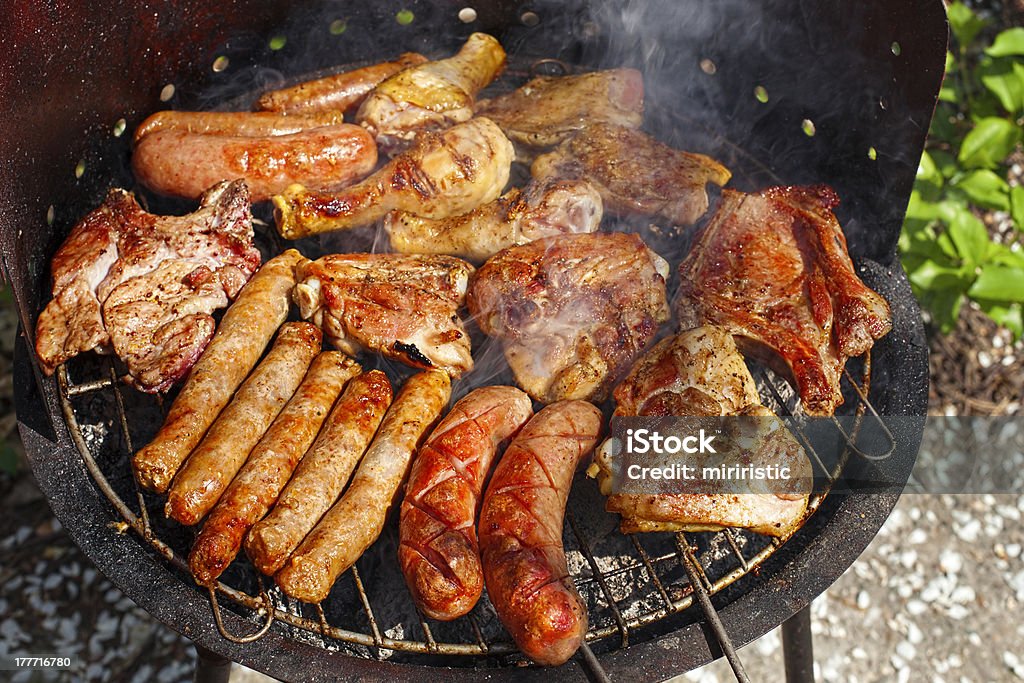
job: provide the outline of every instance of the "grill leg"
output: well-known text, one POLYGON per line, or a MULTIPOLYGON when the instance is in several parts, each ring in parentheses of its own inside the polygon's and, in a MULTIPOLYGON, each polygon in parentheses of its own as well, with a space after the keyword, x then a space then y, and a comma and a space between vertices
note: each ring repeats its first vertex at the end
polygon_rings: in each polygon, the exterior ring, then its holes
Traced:
POLYGON ((197 664, 192 683, 228 683, 231 669, 231 661, 196 644, 197 664))
POLYGON ((810 614, 810 604, 782 623, 782 643, 786 677, 786 683, 814 683, 813 658, 813 649, 810 614))

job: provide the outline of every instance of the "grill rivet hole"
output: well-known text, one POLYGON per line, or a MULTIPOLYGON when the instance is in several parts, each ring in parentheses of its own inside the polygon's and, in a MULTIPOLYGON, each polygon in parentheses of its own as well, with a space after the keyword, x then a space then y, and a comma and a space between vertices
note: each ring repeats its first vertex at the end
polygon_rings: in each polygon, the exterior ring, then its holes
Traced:
POLYGON ((709 75, 714 75, 717 71, 717 65, 712 60, 708 58, 700 59, 699 65, 702 71, 709 75))
POLYGON ((79 179, 83 177, 86 167, 85 159, 81 159, 77 164, 74 170, 75 179, 79 179))
POLYGON ((344 33, 347 28, 347 21, 340 19, 338 19, 331 22, 329 26, 329 32, 333 35, 340 35, 344 33))
POLYGON ((115 123, 113 127, 113 135, 116 137, 121 137, 125 131, 127 126, 126 119, 120 117, 115 123))
POLYGON ((769 95, 767 89, 763 86, 759 85, 754 88, 754 95, 757 100, 761 103, 767 103, 769 100, 769 95))
POLYGON ((540 23, 540 17, 535 13, 531 11, 527 11, 521 15, 520 19, 523 24, 528 27, 534 27, 540 23))
POLYGON ((162 89, 159 95, 159 99, 164 102, 169 101, 174 95, 176 90, 174 84, 166 84, 162 89))
POLYGON ((214 61, 212 65, 212 70, 217 73, 222 72, 228 68, 229 64, 229 58, 223 55, 217 57, 214 61))
POLYGON ((901 44, 897 41, 893 41, 890 47, 892 54, 896 56, 900 56, 902 51, 901 44))
POLYGON ((465 7, 460 10, 458 14, 458 18, 464 23, 471 23, 477 19, 477 12, 474 8, 470 7, 465 7))
POLYGON ((48 226, 52 226, 55 220, 55 209, 54 205, 49 205, 47 209, 46 216, 46 222, 48 226))
POLYGON ((801 124, 802 131, 809 137, 813 137, 816 132, 815 124, 809 119, 804 119, 801 124))
POLYGON ((401 25, 409 25, 414 21, 415 17, 414 13, 410 10, 404 9, 398 12, 395 17, 397 22, 401 25))

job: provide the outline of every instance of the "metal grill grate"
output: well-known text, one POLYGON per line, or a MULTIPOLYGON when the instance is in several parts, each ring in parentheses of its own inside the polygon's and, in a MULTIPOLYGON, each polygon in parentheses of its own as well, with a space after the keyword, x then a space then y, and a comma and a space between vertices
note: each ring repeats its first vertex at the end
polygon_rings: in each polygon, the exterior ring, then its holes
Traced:
MULTIPOLYGON (((587 505, 586 490, 597 487, 576 485, 570 497, 564 537, 577 588, 589 606, 591 628, 586 641, 610 650, 644 638, 650 626, 699 604, 731 662, 736 654, 719 620, 709 597, 756 571, 785 542, 734 529, 712 532, 621 536, 618 531, 594 532, 593 520, 617 520, 587 505)), ((362 574, 356 565, 342 576, 325 604, 307 605, 291 600, 275 587, 266 588, 263 578, 245 559, 235 563, 242 568, 209 592, 213 616, 221 635, 234 642, 252 642, 278 624, 291 629, 291 636, 331 649, 349 649, 353 655, 384 660, 401 654, 492 658, 497 665, 520 661, 515 647, 497 624, 486 597, 469 616, 448 624, 427 621, 417 612, 407 623, 383 622, 373 588, 377 582, 402 581, 394 557, 383 557, 380 572, 362 574), (250 633, 234 634, 227 631, 221 613, 223 600, 254 624, 250 633), (355 603, 364 621, 363 628, 353 630, 351 613, 341 626, 336 603, 355 603)), ((155 523, 148 512, 159 500, 138 488, 130 474, 133 420, 146 420, 133 410, 157 411, 157 398, 147 397, 128 406, 112 361, 75 362, 75 381, 65 365, 57 373, 64 418, 89 472, 116 512, 110 524, 122 532, 132 531, 190 583, 186 557, 192 539, 181 535, 181 528, 155 523)), ((843 380, 850 398, 844 407, 854 416, 853 430, 833 422, 846 446, 830 470, 797 421, 796 434, 806 449, 816 473, 833 483, 856 448, 856 439, 864 414, 875 412, 867 398, 870 387, 870 357, 864 359, 859 382, 847 371, 843 380)), ((800 414, 791 389, 768 370, 757 374, 761 397, 777 414, 800 414)), ((826 494, 812 495, 807 516, 819 508, 826 494)), ((410 612, 412 602, 403 593, 410 612)))

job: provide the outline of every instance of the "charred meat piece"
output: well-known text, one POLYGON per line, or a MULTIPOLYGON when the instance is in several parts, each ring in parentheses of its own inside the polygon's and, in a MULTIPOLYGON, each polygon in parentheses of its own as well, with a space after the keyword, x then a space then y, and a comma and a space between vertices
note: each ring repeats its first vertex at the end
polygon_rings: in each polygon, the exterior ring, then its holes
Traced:
POLYGON ((497 199, 465 214, 434 220, 403 211, 392 212, 385 217, 384 227, 395 250, 402 253, 447 254, 481 262, 505 248, 556 235, 594 232, 598 229, 603 213, 601 197, 587 181, 549 181, 533 182, 522 190, 515 188, 497 199))
POLYGON ((314 322, 336 348, 352 355, 365 348, 418 368, 440 368, 456 378, 472 368, 470 340, 458 316, 473 268, 470 264, 452 257, 385 254, 327 255, 316 261, 307 261, 298 267, 294 297, 303 318, 314 322))
POLYGON ((762 355, 762 359, 788 371, 798 388, 804 412, 810 415, 831 415, 842 402, 840 376, 848 358, 865 354, 875 341, 891 329, 890 309, 883 298, 865 286, 855 272, 840 225, 831 210, 840 203, 836 194, 828 187, 775 187, 753 194, 724 190, 721 204, 679 268, 681 279, 677 308, 682 329, 708 323, 722 326, 738 338, 741 347, 762 355))
POLYGON ((568 398, 602 401, 613 383, 652 340, 660 323, 669 318, 664 282, 670 268, 662 258, 650 250, 638 236, 621 233, 594 233, 547 238, 504 250, 486 262, 477 273, 467 297, 468 308, 486 334, 504 340, 505 355, 519 385, 537 400, 547 403, 568 398))
POLYGON ((113 189, 100 207, 86 215, 74 228, 51 262, 54 297, 39 316, 36 329, 36 351, 44 372, 50 375, 58 365, 84 351, 114 352, 128 367, 127 381, 144 392, 162 392, 188 373, 213 335, 215 323, 210 313, 227 305, 260 265, 261 256, 253 244, 249 194, 243 181, 225 182, 210 189, 203 197, 198 211, 185 216, 159 216, 143 211, 130 192, 113 189))
POLYGON ((601 446, 591 470, 597 472, 603 493, 610 494, 605 509, 620 514, 623 533, 659 531, 698 531, 737 527, 772 536, 787 537, 801 525, 806 512, 813 474, 804 450, 772 412, 761 404, 754 382, 730 334, 722 328, 707 326, 691 329, 660 342, 642 357, 613 394, 617 404, 613 416, 740 416, 723 421, 726 449, 713 456, 664 454, 643 462, 653 467, 666 467, 684 456, 698 471, 722 461, 728 465, 789 467, 789 480, 688 482, 694 493, 679 492, 680 482, 668 482, 666 492, 636 493, 613 493, 611 489, 619 463, 611 439, 601 446))
POLYGON ((706 184, 724 185, 731 176, 730 171, 710 157, 673 149, 640 131, 616 125, 599 123, 589 125, 551 152, 537 158, 530 169, 534 177, 583 178, 592 183, 601 194, 607 212, 622 214, 636 214, 663 218, 676 225, 687 226, 696 222, 709 208, 706 184))
POLYGON ((432 219, 439 219, 468 212, 498 197, 508 181, 514 153, 512 146, 496 124, 485 118, 477 118, 439 133, 425 133, 419 136, 414 146, 359 183, 336 193, 311 192, 301 185, 291 185, 283 194, 274 197, 276 223, 281 236, 287 239, 296 239, 319 233, 370 225, 392 210, 401 210, 432 219))
POLYGON ((567 76, 538 76, 511 93, 479 102, 476 112, 495 121, 516 146, 519 160, 530 160, 536 151, 554 146, 564 141, 590 123, 608 123, 630 128, 639 128, 642 123, 644 89, 642 75, 635 69, 622 68, 567 76))
POLYGON ((380 83, 367 97, 356 114, 356 121, 364 126, 376 139, 379 146, 389 154, 401 151, 422 131, 438 130, 469 120, 473 115, 476 94, 491 82, 504 68, 506 57, 505 52, 497 40, 488 34, 474 32, 455 56, 445 59, 429 62, 403 70, 380 83))

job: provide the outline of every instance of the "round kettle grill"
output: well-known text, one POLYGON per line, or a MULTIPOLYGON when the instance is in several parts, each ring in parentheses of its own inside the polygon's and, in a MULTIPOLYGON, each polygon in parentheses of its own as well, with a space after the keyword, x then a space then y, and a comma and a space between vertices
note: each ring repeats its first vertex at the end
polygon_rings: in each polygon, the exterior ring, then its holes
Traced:
MULTIPOLYGON (((206 109, 341 64, 384 59, 406 49, 437 57, 452 53, 473 30, 495 33, 511 56, 507 86, 539 69, 632 66, 644 72, 647 95, 646 129, 672 145, 714 155, 735 171, 733 184, 747 190, 771 184, 829 183, 844 201, 838 212, 859 274, 892 306, 894 328, 865 359, 851 361, 843 378, 844 402, 834 436, 846 445, 836 467, 805 440, 819 475, 906 481, 920 442, 920 432, 897 431, 882 454, 860 452, 856 438, 862 419, 884 422, 886 416, 923 415, 927 398, 927 353, 920 313, 894 250, 940 83, 947 35, 942 3, 692 2, 378 2, 135 2, 122 4, 116 16, 92 2, 14 8, 0 78, 12 106, 2 138, 6 194, 0 220, 4 271, 12 284, 22 321, 15 373, 19 423, 34 473, 61 523, 97 566, 142 607, 207 650, 285 680, 541 679, 551 672, 524 663, 486 603, 452 625, 426 620, 412 608, 397 568, 393 524, 319 606, 289 601, 242 561, 229 568, 216 592, 197 589, 184 564, 192 533, 162 519, 160 500, 135 488, 129 454, 155 432, 162 419, 160 403, 119 384, 113 362, 91 356, 71 361, 52 378, 42 378, 31 352, 33 323, 48 295, 48 259, 76 220, 99 202, 108 186, 133 183, 127 168, 130 130, 157 108, 206 109)), ((570 500, 565 536, 573 577, 592 615, 587 648, 557 672, 560 677, 658 680, 697 667, 725 653, 743 678, 734 650, 792 617, 843 573, 875 535, 899 497, 899 490, 816 495, 810 520, 785 544, 742 531, 621 536, 592 483, 578 477, 570 500)), ((800 413, 791 388, 766 369, 757 374, 762 396, 778 414, 800 413)), ((176 205, 154 198, 161 210, 176 205)))

